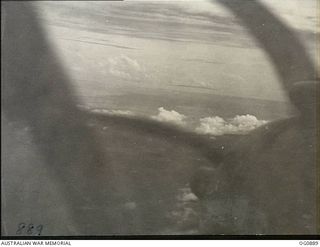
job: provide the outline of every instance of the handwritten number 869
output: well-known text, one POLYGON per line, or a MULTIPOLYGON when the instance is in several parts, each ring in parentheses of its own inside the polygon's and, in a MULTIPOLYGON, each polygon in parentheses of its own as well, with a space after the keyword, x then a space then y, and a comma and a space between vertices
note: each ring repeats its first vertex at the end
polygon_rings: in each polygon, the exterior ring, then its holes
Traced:
POLYGON ((41 233, 43 229, 43 225, 39 225, 35 227, 33 224, 29 224, 27 225, 24 223, 20 223, 19 225, 18 223, 18 228, 16 232, 17 235, 25 234, 32 235, 41 235, 41 233))

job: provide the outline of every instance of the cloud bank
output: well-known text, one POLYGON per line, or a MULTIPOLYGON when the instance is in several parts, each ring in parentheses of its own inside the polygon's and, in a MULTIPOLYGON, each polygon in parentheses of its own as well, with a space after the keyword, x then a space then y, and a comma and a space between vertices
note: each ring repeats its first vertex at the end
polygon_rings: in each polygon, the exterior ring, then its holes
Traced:
MULTIPOLYGON (((199 134, 203 134, 217 136, 228 134, 245 134, 256 128, 261 126, 269 121, 263 120, 258 120, 255 116, 248 114, 245 115, 237 115, 233 118, 227 119, 217 116, 207 117, 199 119, 199 126, 195 128, 195 132, 199 134)), ((154 120, 171 124, 176 125, 182 127, 187 127, 188 123, 186 120, 187 118, 186 116, 174 110, 167 110, 163 107, 158 107, 158 114, 149 117, 154 120)), ((129 110, 114 110, 91 108, 83 105, 79 105, 80 108, 93 112, 111 115, 136 116, 140 116, 129 110)))
POLYGON ((140 64, 139 64, 137 60, 134 59, 122 54, 120 56, 108 59, 109 65, 109 72, 113 75, 124 79, 133 80, 139 80, 145 78, 146 76, 144 67, 140 64))
POLYGON ((158 115, 150 117, 153 119, 158 121, 163 122, 169 123, 181 126, 185 126, 186 125, 185 118, 186 120, 186 116, 177 112, 177 111, 172 110, 170 111, 162 107, 158 108, 159 112, 158 115))
POLYGON ((200 125, 196 128, 196 132, 202 134, 208 134, 217 136, 227 134, 245 134, 254 129, 268 122, 264 120, 259 120, 253 115, 248 114, 246 115, 238 115, 231 119, 226 120, 218 116, 201 118, 200 121, 200 125))

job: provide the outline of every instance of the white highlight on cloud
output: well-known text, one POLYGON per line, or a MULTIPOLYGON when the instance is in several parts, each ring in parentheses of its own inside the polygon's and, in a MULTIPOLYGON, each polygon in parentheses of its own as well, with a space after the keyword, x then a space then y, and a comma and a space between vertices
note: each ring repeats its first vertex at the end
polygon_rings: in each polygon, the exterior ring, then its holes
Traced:
POLYGON ((167 110, 162 107, 158 108, 159 112, 158 115, 150 117, 153 119, 161 122, 165 122, 181 126, 185 126, 186 125, 185 118, 186 120, 186 116, 177 112, 178 111, 170 110, 172 111, 167 110))
POLYGON ((125 110, 115 110, 99 109, 90 109, 91 112, 107 114, 112 115, 119 115, 132 116, 136 115, 131 111, 125 110))
POLYGON ((208 134, 217 136, 227 134, 245 134, 254 129, 266 123, 266 120, 259 120, 253 115, 248 114, 246 115, 238 115, 233 118, 226 121, 226 120, 218 116, 201 118, 200 121, 200 126, 196 127, 196 132, 203 134, 208 134))
POLYGON ((109 65, 109 72, 114 76, 126 79, 130 79, 139 80, 145 78, 146 76, 145 70, 143 66, 138 63, 138 61, 127 56, 122 54, 120 56, 108 59, 109 65))

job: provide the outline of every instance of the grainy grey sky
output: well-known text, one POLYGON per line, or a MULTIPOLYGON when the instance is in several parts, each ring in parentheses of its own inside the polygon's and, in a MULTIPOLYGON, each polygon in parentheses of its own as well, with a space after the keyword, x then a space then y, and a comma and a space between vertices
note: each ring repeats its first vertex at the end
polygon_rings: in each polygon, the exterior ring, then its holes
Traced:
MULTIPOLYGON (((214 1, 199 0, 195 1, 186 0, 172 1, 127 0, 122 2, 87 1, 58 1, 54 2, 40 1, 36 3, 46 26, 50 39, 57 49, 61 58, 70 70, 70 74, 74 79, 74 84, 89 88, 100 88, 95 94, 111 92, 132 87, 137 89, 150 88, 156 90, 160 88, 203 92, 215 94, 278 100, 286 100, 272 66, 263 51, 235 18, 227 11, 214 1)), ((262 0, 265 4, 275 12, 297 32, 310 52, 315 57, 315 38, 319 36, 319 27, 317 23, 316 0, 262 0)))

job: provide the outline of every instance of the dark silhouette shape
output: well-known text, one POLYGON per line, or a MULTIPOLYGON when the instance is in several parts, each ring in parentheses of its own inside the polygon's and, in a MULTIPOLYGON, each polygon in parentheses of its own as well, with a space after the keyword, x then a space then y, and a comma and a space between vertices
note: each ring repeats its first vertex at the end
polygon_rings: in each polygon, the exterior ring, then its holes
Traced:
POLYGON ((208 171, 202 168, 197 172, 191 184, 191 188, 200 198, 204 196, 206 206, 203 229, 204 233, 246 234, 316 234, 319 230, 318 200, 319 196, 319 171, 316 151, 317 121, 317 111, 319 107, 319 76, 313 64, 295 34, 271 13, 267 8, 257 1, 246 1, 222 0, 217 0, 229 9, 239 18, 270 57, 289 96, 298 111, 297 116, 270 123, 255 130, 234 145, 233 150, 226 154, 224 160, 218 169, 208 171), (223 211, 221 204, 228 205, 228 201, 232 201, 224 221, 220 224, 215 221, 206 220, 210 215, 206 210, 211 207, 216 207, 210 210, 223 211), (225 195, 216 206, 215 202, 221 198, 221 194, 225 195))
POLYGON ((76 107, 76 100, 71 92, 69 80, 46 39, 44 32, 39 25, 30 3, 26 2, 2 2, 5 18, 5 23, 2 44, 2 108, 5 115, 10 121, 15 120, 21 121, 30 126, 34 140, 45 158, 49 170, 69 202, 70 211, 73 215, 78 234, 85 232, 90 232, 88 222, 92 222, 92 217, 96 218, 94 223, 100 226, 107 233, 122 233, 119 229, 123 221, 122 217, 116 208, 110 208, 111 213, 108 217, 113 219, 107 221, 100 217, 95 217, 90 213, 84 214, 80 207, 87 204, 96 205, 101 198, 106 198, 105 203, 118 200, 116 177, 110 165, 95 133, 85 125, 88 117, 76 107), (86 200, 83 199, 82 192, 86 195, 86 200), (103 180, 105 186, 100 185, 103 180))

